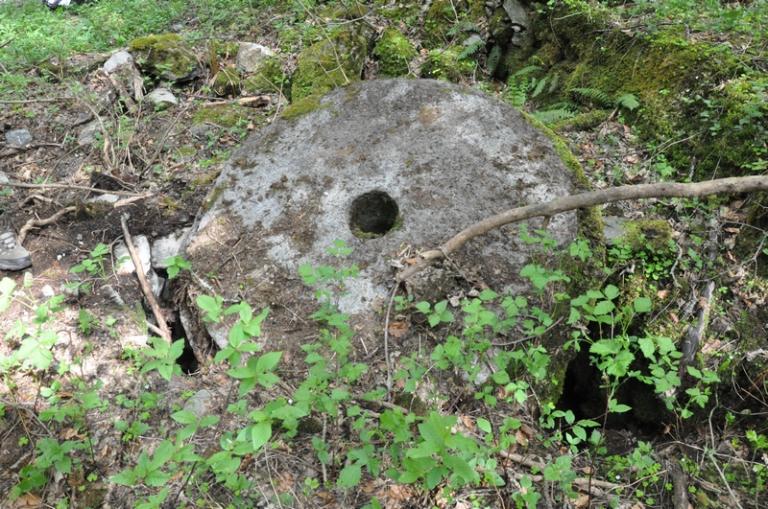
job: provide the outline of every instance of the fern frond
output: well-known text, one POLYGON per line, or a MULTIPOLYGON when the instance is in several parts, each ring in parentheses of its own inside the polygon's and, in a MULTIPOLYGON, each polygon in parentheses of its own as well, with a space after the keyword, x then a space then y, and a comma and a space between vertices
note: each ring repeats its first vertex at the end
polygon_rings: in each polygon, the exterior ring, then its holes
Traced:
POLYGON ((549 110, 537 111, 533 113, 533 116, 545 124, 552 124, 559 121, 572 118, 575 116, 575 113, 569 110, 565 109, 551 109, 549 110))
POLYGON ((581 87, 571 89, 571 92, 577 96, 602 106, 607 107, 613 106, 614 102, 609 95, 601 90, 595 88, 581 87))

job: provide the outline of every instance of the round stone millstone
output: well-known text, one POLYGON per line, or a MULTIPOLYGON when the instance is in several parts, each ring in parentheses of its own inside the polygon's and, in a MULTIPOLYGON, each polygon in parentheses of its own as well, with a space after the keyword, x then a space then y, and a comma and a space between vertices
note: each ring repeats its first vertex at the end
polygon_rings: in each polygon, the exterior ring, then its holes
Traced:
MULTIPOLYGON (((487 217, 513 207, 544 202, 573 193, 573 176, 557 155, 549 139, 513 108, 480 92, 439 81, 400 79, 362 82, 335 91, 319 100, 314 110, 295 118, 281 119, 249 137, 225 165, 209 198, 210 205, 193 227, 185 251, 197 274, 213 274, 224 298, 247 300, 254 308, 273 306, 271 319, 277 333, 293 330, 315 307, 312 291, 303 285, 297 273, 301 264, 345 266, 356 264, 361 268, 360 276, 346 282, 346 293, 339 301, 342 311, 377 322, 380 303, 386 300, 393 281, 392 261, 409 245, 417 249, 434 248, 464 228, 487 217), (354 250, 348 258, 335 258, 326 252, 339 239, 354 250)), ((518 225, 512 225, 472 240, 450 258, 461 268, 469 270, 496 291, 524 289, 519 273, 534 248, 517 240, 518 225)), ((554 216, 546 228, 560 244, 573 240, 578 229, 575 212, 554 216)), ((222 347, 227 335, 208 326, 214 340, 222 347)), ((190 298, 204 290, 190 287, 190 298)))

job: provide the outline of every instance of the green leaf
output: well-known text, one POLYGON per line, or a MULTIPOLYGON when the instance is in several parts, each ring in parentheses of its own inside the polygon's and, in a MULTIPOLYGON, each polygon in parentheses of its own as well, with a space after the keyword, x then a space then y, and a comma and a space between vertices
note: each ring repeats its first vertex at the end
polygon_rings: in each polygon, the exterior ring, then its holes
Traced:
POLYGON ((609 300, 605 300, 597 303, 593 310, 593 314, 597 316, 605 315, 611 313, 615 309, 615 305, 609 300))
POLYGON ((647 337, 643 337, 638 340, 639 345, 642 352, 645 357, 649 359, 653 359, 655 350, 655 344, 652 339, 647 337))
POLYGON ((270 421, 262 421, 251 426, 251 443, 254 453, 258 451, 272 436, 272 426, 270 421))
POLYGON ((186 425, 196 423, 197 419, 194 413, 190 411, 186 410, 183 410, 176 412, 171 415, 172 419, 181 424, 185 424, 186 425))
POLYGON ((612 285, 607 285, 603 291, 603 293, 607 299, 612 300, 616 298, 619 294, 619 290, 616 286, 612 285))
POLYGON ((272 371, 279 362, 282 355, 282 351, 276 351, 274 352, 269 352, 260 356, 256 365, 256 370, 260 372, 272 371))
POLYGON ((490 433, 492 432, 492 428, 491 423, 487 420, 483 418, 478 418, 476 422, 478 428, 482 431, 486 433, 490 433))
POLYGON ((631 111, 633 111, 641 105, 637 97, 634 94, 628 93, 620 96, 616 101, 618 105, 631 111))
POLYGON ((639 313, 643 313, 650 312, 652 308, 652 303, 650 298, 644 297, 638 297, 633 301, 633 305, 635 312, 639 313))
POLYGON ((477 474, 467 461, 457 456, 447 455, 443 457, 444 464, 449 467, 453 474, 460 478, 465 484, 467 484, 475 480, 477 476, 477 474))
POLYGON ((359 483, 361 476, 361 468, 359 463, 355 462, 344 467, 340 473, 337 483, 339 487, 347 489, 355 486, 359 483))
POLYGON ((113 483, 128 486, 132 486, 136 485, 137 477, 135 473, 132 469, 126 469, 117 474, 110 477, 109 480, 113 483))
POLYGON ((10 305, 12 298, 13 292, 16 286, 16 282, 9 278, 5 277, 0 281, 0 314, 6 311, 10 305))

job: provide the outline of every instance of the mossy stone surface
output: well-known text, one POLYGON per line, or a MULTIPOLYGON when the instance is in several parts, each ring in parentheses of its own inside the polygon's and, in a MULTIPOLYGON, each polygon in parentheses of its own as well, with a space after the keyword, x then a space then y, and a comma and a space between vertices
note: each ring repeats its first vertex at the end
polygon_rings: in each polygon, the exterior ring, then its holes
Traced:
POLYGON ((461 57, 462 48, 453 46, 443 50, 439 49, 431 50, 428 55, 426 60, 423 65, 421 71, 422 76, 426 78, 432 78, 453 81, 458 81, 464 76, 471 75, 475 68, 476 64, 473 59, 461 57))
POLYGON ((137 64, 142 70, 157 79, 168 81, 179 81, 190 77, 197 71, 198 65, 195 55, 192 49, 179 35, 171 33, 150 35, 132 40, 129 44, 129 49, 134 56, 137 64))
POLYGON ((287 78, 283 71, 281 60, 277 57, 268 57, 258 67, 254 73, 243 80, 242 86, 243 90, 249 94, 270 93, 274 93, 282 91, 283 95, 289 95, 291 90, 285 89, 287 78))
POLYGON ((768 166, 765 147, 768 142, 768 80, 755 74, 727 46, 692 40, 678 27, 665 28, 651 35, 624 32, 611 28, 608 11, 596 5, 577 11, 562 7, 549 16, 538 16, 533 20, 537 51, 509 56, 515 59, 510 70, 531 64, 544 66, 550 74, 561 74, 560 99, 568 100, 569 89, 584 88, 598 90, 614 98, 629 92, 639 98, 640 108, 633 113, 633 122, 643 140, 654 144, 683 139, 666 147, 665 156, 671 165, 686 175, 694 160, 697 175, 704 177, 715 171, 721 176, 745 174, 768 166), (598 34, 592 38, 584 34, 598 34))
POLYGON ((209 123, 224 127, 233 127, 243 120, 248 118, 248 111, 244 107, 234 104, 218 104, 220 105, 206 106, 202 107, 195 112, 192 119, 193 124, 209 123))
POLYGON ((232 96, 239 95, 242 84, 242 79, 238 70, 233 67, 229 67, 219 70, 219 71, 214 78, 211 88, 216 95, 223 96, 232 96))
POLYGON ((380 70, 383 75, 393 77, 404 76, 410 73, 409 62, 417 56, 417 52, 415 47, 401 31, 395 28, 388 28, 383 33, 376 45, 373 52, 380 63, 380 70))
POLYGON ((360 80, 368 48, 368 40, 361 27, 352 25, 342 27, 328 37, 303 50, 298 57, 297 68, 292 77, 291 96, 292 100, 298 100, 313 94, 324 94, 335 88, 360 80))
POLYGON ((645 220, 630 221, 626 222, 624 226, 625 233, 622 238, 633 251, 638 252, 650 249, 654 251, 659 252, 669 249, 669 241, 672 240, 673 230, 669 223, 663 219, 643 219, 645 220))

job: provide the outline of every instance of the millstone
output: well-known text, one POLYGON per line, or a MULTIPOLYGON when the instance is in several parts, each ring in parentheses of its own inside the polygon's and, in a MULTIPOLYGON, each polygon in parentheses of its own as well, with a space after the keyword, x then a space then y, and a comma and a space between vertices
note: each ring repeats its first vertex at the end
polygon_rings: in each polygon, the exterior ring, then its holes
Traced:
MULTIPOLYGON (((344 266, 358 264, 361 276, 346 282, 346 292, 338 301, 342 310, 369 323, 378 323, 393 282, 392 260, 437 246, 461 229, 488 216, 516 206, 547 201, 573 192, 573 176, 557 155, 549 139, 513 108, 484 94, 441 81, 400 80, 365 81, 334 91, 320 100, 312 111, 297 117, 278 120, 265 129, 250 136, 225 165, 209 198, 210 205, 193 227, 185 251, 197 274, 215 277, 216 290, 227 299, 245 299, 255 308, 272 307, 271 317, 265 329, 276 338, 310 326, 307 317, 315 307, 311 290, 303 285, 297 273, 300 264, 344 266), (327 254, 336 239, 354 249, 349 258, 341 259, 327 254)), ((523 289, 519 269, 528 261, 532 248, 517 239, 518 226, 509 226, 472 241, 452 257, 452 270, 469 274, 498 291, 523 289)), ((578 223, 574 212, 553 217, 546 229, 560 244, 575 238, 578 223)), ((227 340, 221 329, 205 325, 219 347, 227 340)), ((198 285, 189 285, 189 303, 200 293, 209 293, 198 285)), ((197 313, 190 304, 188 322, 197 313)))

